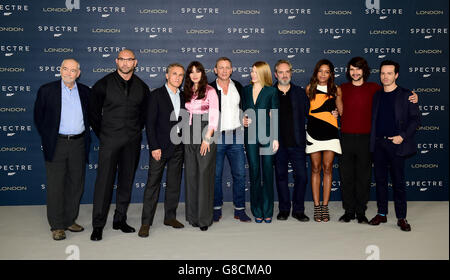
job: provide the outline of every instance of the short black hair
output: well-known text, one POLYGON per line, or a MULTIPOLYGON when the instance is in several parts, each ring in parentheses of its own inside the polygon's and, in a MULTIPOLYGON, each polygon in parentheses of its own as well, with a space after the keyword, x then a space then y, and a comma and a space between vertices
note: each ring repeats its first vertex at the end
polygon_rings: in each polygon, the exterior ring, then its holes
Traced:
POLYGON ((367 81, 369 76, 370 76, 370 67, 369 67, 367 62, 364 58, 360 57, 354 57, 348 62, 347 67, 346 74, 346 78, 350 81, 352 80, 350 74, 350 66, 356 67, 362 70, 363 70, 363 80, 366 81, 367 81))
POLYGON ((395 67, 395 71, 394 69, 395 74, 399 73, 400 66, 399 63, 396 62, 391 60, 385 60, 381 62, 379 70, 381 71, 381 68, 386 65, 390 65, 395 67))

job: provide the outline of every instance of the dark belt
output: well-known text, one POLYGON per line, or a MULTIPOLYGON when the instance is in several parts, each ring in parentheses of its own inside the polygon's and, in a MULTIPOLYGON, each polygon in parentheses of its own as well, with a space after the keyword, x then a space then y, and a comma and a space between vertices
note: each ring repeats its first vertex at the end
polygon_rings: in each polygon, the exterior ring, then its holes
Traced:
POLYGON ((58 134, 58 137, 61 138, 68 140, 76 139, 80 138, 84 136, 85 132, 81 132, 83 133, 75 135, 71 134, 73 135, 58 134))
POLYGON ((376 140, 391 140, 387 138, 391 137, 393 136, 376 136, 376 140))
POLYGON ((243 133, 243 131, 241 132, 237 131, 241 129, 241 127, 239 127, 233 130, 227 130, 221 131, 222 135, 231 134, 236 135, 238 133, 243 133))

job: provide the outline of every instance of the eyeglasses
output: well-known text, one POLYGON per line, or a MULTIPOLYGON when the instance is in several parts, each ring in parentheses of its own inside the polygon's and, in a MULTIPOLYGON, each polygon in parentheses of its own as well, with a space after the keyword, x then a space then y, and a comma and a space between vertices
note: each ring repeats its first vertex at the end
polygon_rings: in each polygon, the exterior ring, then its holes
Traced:
POLYGON ((119 57, 118 59, 117 57, 118 61, 123 62, 123 61, 130 62, 135 60, 135 58, 123 58, 119 57))

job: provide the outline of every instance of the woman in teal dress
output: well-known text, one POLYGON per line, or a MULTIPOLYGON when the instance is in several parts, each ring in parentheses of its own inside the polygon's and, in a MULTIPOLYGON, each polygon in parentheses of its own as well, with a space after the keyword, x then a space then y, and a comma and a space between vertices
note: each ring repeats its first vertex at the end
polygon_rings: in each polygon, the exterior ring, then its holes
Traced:
POLYGON ((272 222, 274 200, 273 177, 274 172, 273 161, 274 155, 278 149, 279 145, 278 140, 278 134, 277 111, 279 107, 279 101, 276 87, 272 87, 272 76, 270 67, 266 62, 258 61, 253 64, 251 74, 251 84, 244 88, 243 101, 244 118, 243 122, 245 129, 245 145, 247 157, 249 165, 251 206, 251 210, 256 222, 260 224, 263 220, 267 223, 272 222), (263 183, 261 186, 261 178, 263 183))

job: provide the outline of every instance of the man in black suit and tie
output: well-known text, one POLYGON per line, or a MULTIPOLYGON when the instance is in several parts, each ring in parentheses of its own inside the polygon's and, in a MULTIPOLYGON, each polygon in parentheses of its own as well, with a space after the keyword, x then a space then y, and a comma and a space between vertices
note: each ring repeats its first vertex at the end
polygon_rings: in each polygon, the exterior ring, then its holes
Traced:
POLYGON ((395 84, 399 74, 399 64, 393 61, 386 60, 381 63, 380 70, 380 77, 383 89, 376 92, 373 98, 372 109, 372 126, 370 140, 370 150, 373 154, 374 170, 376 186, 378 214, 368 223, 371 225, 378 225, 387 222, 388 206, 388 173, 390 174, 393 185, 395 212, 398 220, 397 225, 404 231, 411 231, 411 227, 406 219, 407 209, 407 205, 405 179, 404 171, 406 158, 416 153, 416 144, 414 138, 415 133, 420 123, 418 105, 407 101, 412 92, 395 84))
POLYGON ((151 154, 149 161, 148 179, 144 193, 142 217, 142 225, 138 233, 139 237, 148 237, 150 226, 152 226, 157 205, 161 186, 161 182, 165 167, 167 164, 166 184, 164 206, 165 210, 164 219, 164 224, 176 228, 182 228, 185 226, 176 219, 176 211, 179 200, 184 151, 182 143, 174 144, 171 138, 171 133, 180 134, 180 129, 177 125, 179 118, 181 109, 185 109, 184 104, 185 104, 183 95, 179 88, 182 83, 184 75, 184 67, 176 62, 168 66, 166 72, 166 84, 162 87, 155 90, 150 94, 147 104, 146 131, 151 154))
POLYGON ((81 226, 75 223, 79 210, 79 206, 84 187, 85 175, 85 165, 88 159, 90 136, 89 131, 88 108, 88 100, 90 92, 90 88, 76 81, 80 74, 80 64, 74 59, 65 59, 60 66, 61 80, 48 83, 39 88, 34 108, 34 121, 41 138, 45 161, 47 180, 47 216, 54 240, 62 240, 66 238, 65 231, 80 232, 85 229, 81 226))
POLYGON ((113 223, 113 229, 128 233, 136 231, 126 223, 128 206, 131 200, 132 187, 140 155, 142 132, 144 126, 146 102, 149 94, 149 87, 138 77, 134 73, 137 62, 133 51, 126 49, 121 51, 116 59, 117 70, 96 82, 93 88, 89 104, 90 118, 93 129, 100 141, 97 176, 95 185, 93 209, 93 231, 91 235, 91 240, 96 241, 101 240, 103 231, 107 218, 112 197, 115 179, 117 173, 116 208, 113 223))

